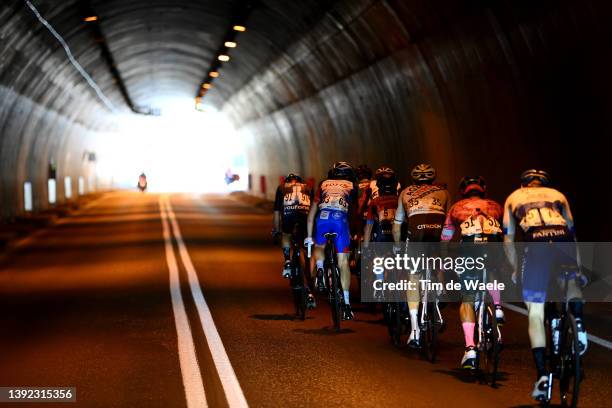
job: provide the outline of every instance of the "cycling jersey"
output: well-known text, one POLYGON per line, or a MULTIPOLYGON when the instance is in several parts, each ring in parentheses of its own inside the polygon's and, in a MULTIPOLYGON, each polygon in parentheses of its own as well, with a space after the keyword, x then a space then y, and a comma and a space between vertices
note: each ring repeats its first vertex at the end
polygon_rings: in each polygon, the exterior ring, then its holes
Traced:
POLYGON ((352 181, 343 180, 330 180, 332 179, 321 182, 314 197, 314 201, 318 206, 318 211, 316 219, 314 240, 316 245, 324 245, 326 241, 324 234, 330 232, 336 233, 336 250, 339 252, 350 252, 350 242, 349 219, 351 207, 357 205, 358 201, 358 193, 352 181))
POLYGON ((510 222, 518 222, 525 235, 524 240, 531 242, 548 242, 565 241, 569 238, 573 239, 573 220, 568 202, 563 194, 554 189, 546 187, 522 187, 512 193, 506 200, 503 222, 505 232, 510 222), (566 220, 570 221, 570 226, 566 220))
POLYGON ((306 236, 306 219, 311 205, 312 191, 308 185, 304 183, 283 183, 277 188, 274 206, 274 211, 279 211, 282 215, 281 221, 282 225, 282 232, 288 234, 293 233, 296 229, 300 236, 306 236))
POLYGON ((408 229, 408 237, 410 241, 431 242, 436 242, 440 241, 441 232, 446 216, 446 211, 449 201, 449 195, 445 186, 438 184, 412 184, 403 190, 399 197, 395 219, 395 224, 402 224, 407 217, 408 229))
POLYGON ((448 212, 442 233, 441 239, 444 241, 450 241, 457 235, 461 241, 502 241, 502 233, 501 224, 503 213, 502 207, 495 201, 475 196, 461 200, 452 205, 448 212))
POLYGON ((376 225, 373 231, 373 242, 393 242, 392 231, 392 226, 395 216, 397 205, 397 195, 377 195, 376 198, 371 199, 367 207, 367 223, 376 225))
POLYGON ((560 264, 574 264, 577 262, 563 251, 559 251, 555 246, 544 244, 548 242, 574 242, 573 221, 568 202, 563 194, 554 189, 546 187, 522 187, 511 194, 507 199, 505 204, 503 222, 505 232, 513 232, 515 223, 519 225, 523 231, 525 242, 542 242, 542 244, 532 245, 525 248, 521 265, 523 289, 523 298, 525 302, 544 303, 546 299, 550 276, 560 264))

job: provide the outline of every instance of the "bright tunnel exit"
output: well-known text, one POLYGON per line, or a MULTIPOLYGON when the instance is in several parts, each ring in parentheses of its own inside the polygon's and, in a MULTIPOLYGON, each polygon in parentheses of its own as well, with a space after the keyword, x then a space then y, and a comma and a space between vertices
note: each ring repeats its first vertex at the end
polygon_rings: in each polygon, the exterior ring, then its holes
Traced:
POLYGON ((248 172, 244 144, 240 136, 224 114, 211 108, 202 111, 194 110, 193 98, 168 100, 163 104, 161 116, 146 116, 124 115, 118 124, 118 132, 106 135, 98 141, 98 160, 97 171, 98 177, 111 183, 114 188, 135 189, 139 174, 143 172, 147 175, 148 190, 154 192, 183 192, 204 193, 243 190, 247 188, 248 172), (238 180, 228 184, 228 178, 235 174, 239 176, 238 180))

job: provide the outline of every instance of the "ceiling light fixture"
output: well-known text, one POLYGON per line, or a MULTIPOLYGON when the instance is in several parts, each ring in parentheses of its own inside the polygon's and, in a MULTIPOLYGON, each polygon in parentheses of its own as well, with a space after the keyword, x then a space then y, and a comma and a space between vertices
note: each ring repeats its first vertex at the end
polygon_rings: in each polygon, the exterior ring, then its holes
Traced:
POLYGON ((247 31, 246 30, 246 27, 241 25, 234 25, 233 28, 234 31, 243 32, 247 31))
POLYGON ((224 62, 226 62, 230 60, 230 58, 229 56, 225 54, 222 54, 218 56, 218 60, 224 62))
POLYGON ((227 47, 230 48, 235 48, 237 45, 237 43, 232 41, 227 41, 223 44, 227 47))
POLYGON ((87 22, 91 22, 99 20, 97 16, 88 16, 84 18, 83 21, 87 22))

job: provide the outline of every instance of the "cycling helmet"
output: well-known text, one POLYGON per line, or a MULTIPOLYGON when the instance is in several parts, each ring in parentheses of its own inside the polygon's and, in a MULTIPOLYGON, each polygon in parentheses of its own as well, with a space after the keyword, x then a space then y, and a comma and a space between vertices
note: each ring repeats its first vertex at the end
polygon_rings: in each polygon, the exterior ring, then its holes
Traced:
POLYGON ((377 179, 382 176, 390 175, 395 176, 395 171, 391 168, 386 166, 382 166, 377 169, 375 173, 375 179, 377 179))
POLYGON ((355 177, 354 169, 348 163, 344 161, 339 161, 341 162, 336 162, 330 170, 328 174, 329 178, 334 179, 348 180, 353 181, 355 177))
POLYGON ((436 177, 436 171, 431 165, 427 164, 417 164, 411 171, 411 176, 414 181, 418 183, 422 183, 433 182, 436 177))
POLYGON ((548 173, 542 170, 530 169, 523 172, 520 177, 522 187, 528 185, 531 181, 535 180, 539 180, 544 187, 550 183, 550 177, 548 173))
POLYGON ((486 191, 486 184, 485 179, 481 176, 464 176, 461 180, 459 186, 459 190, 462 196, 466 196, 470 192, 476 191, 484 195, 486 191))
POLYGON ((356 175, 358 180, 368 179, 368 180, 372 178, 372 171, 367 165, 363 164, 360 165, 359 164, 355 170, 356 175))
POLYGON ((289 173, 285 178, 285 182, 289 182, 290 181, 295 180, 300 183, 303 182, 302 178, 299 176, 293 173, 289 173))

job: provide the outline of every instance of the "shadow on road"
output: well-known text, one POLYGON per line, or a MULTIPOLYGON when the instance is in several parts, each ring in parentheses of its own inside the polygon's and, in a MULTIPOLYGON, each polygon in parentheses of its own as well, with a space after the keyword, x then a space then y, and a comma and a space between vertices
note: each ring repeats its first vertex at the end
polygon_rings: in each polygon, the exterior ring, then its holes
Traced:
POLYGON ((342 329, 338 332, 331 326, 327 326, 320 329, 294 329, 294 332, 299 333, 314 335, 331 336, 346 334, 355 333, 352 329, 342 329))

